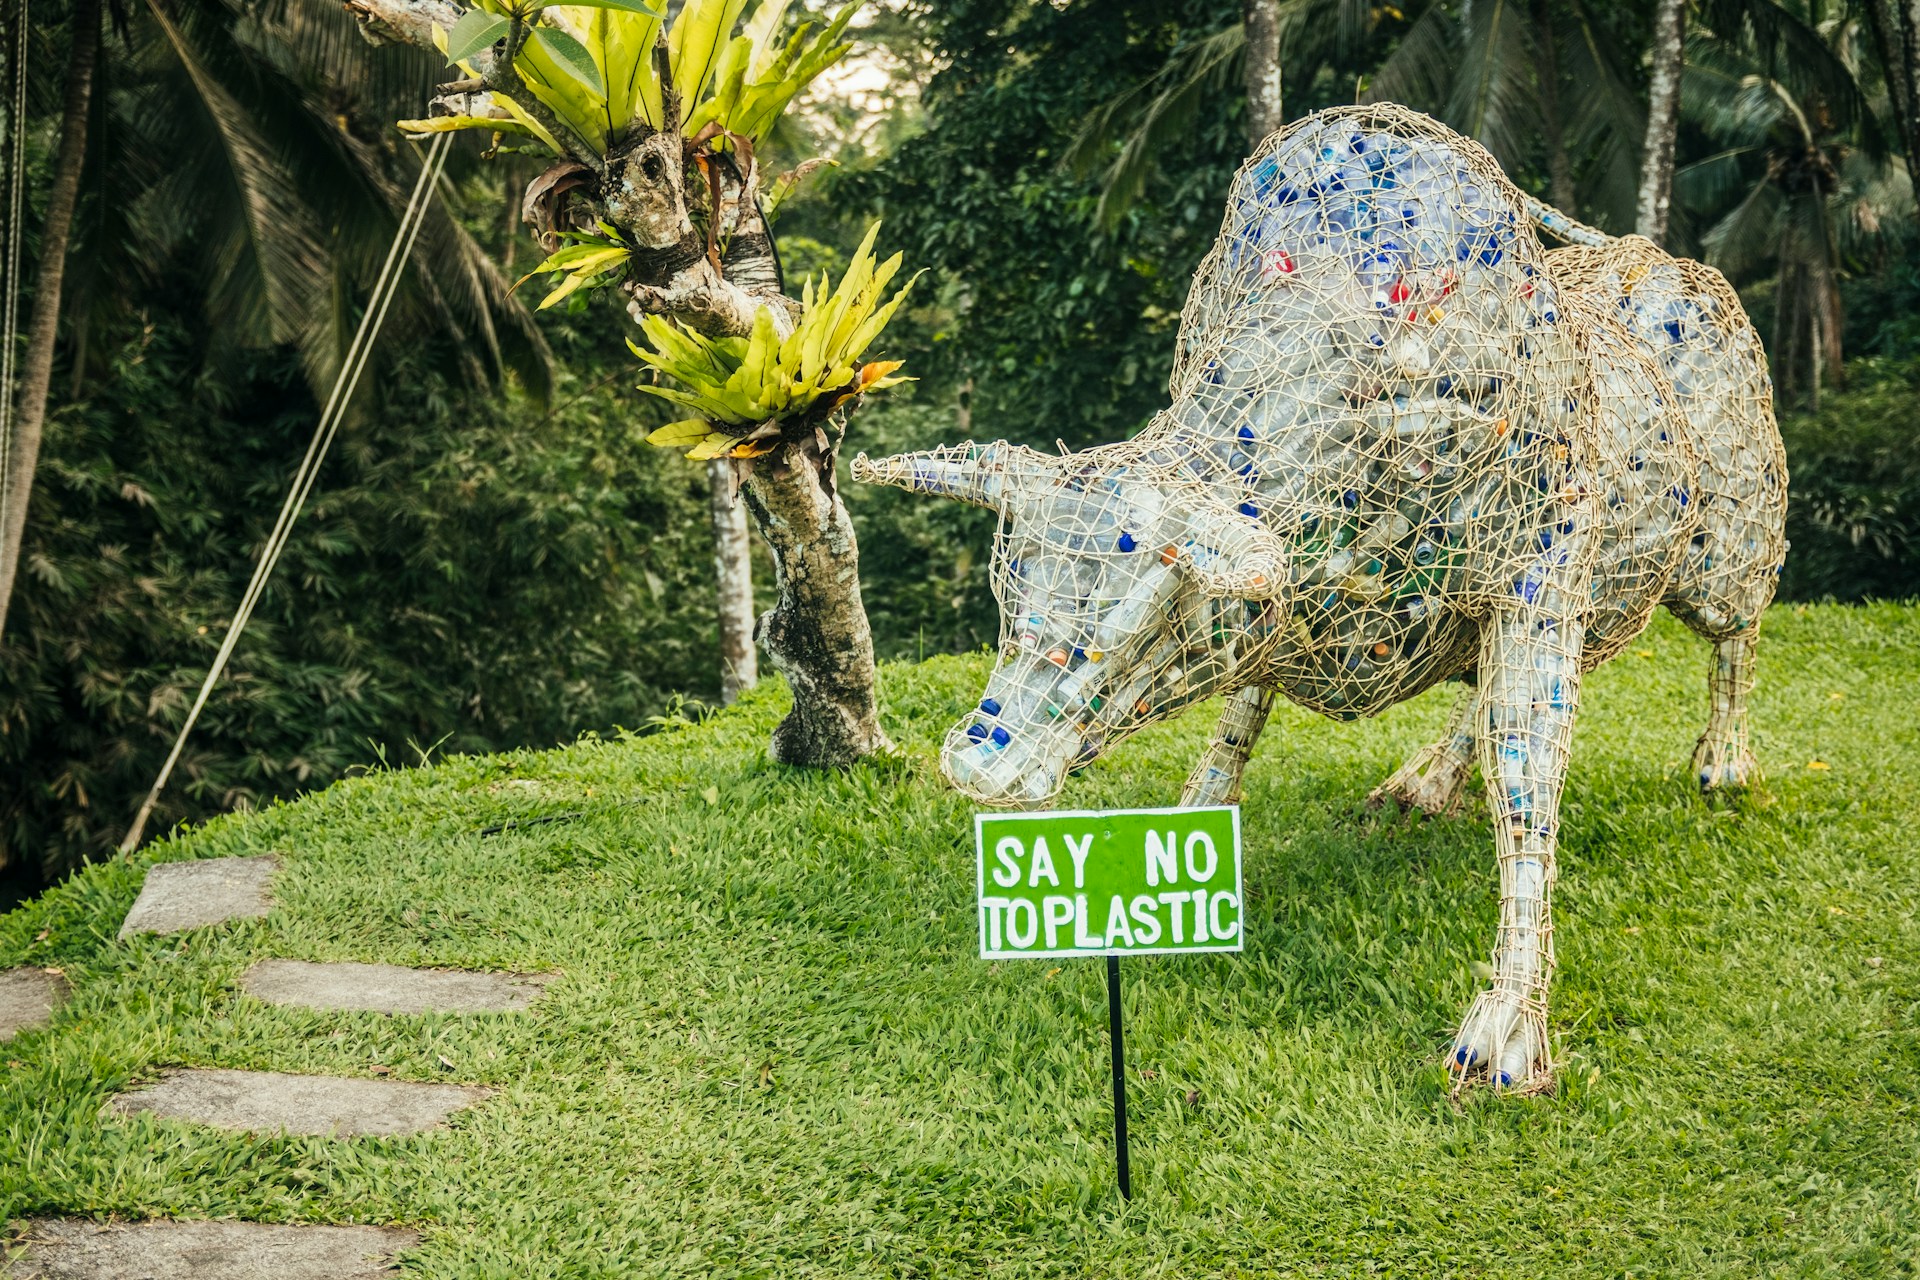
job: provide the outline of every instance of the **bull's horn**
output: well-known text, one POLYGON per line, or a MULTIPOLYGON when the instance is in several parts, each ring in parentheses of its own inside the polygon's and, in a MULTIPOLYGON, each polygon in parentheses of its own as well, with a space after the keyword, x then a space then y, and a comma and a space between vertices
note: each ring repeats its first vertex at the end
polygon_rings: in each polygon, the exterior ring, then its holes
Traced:
POLYGON ((997 441, 985 445, 971 444, 894 455, 875 461, 860 453, 852 462, 852 477, 860 482, 890 485, 916 492, 939 494, 996 510, 1004 510, 1006 494, 1017 491, 1029 482, 1055 474, 1057 460, 1024 447, 997 441))
POLYGON ((1288 555, 1283 544, 1249 516, 1219 508, 1198 513, 1189 519, 1190 540, 1180 551, 1180 563, 1204 595, 1211 597, 1262 600, 1278 597, 1286 583, 1288 555))

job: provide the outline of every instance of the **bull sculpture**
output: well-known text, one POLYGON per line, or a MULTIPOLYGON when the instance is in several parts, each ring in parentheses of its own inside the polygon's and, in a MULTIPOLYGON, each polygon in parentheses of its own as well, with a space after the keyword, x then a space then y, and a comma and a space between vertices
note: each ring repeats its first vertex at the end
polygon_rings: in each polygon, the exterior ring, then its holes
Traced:
POLYGON ((1550 909, 1559 807, 1582 674, 1620 651, 1662 603, 1713 646, 1710 719, 1693 759, 1703 789, 1742 787, 1756 775, 1745 726, 1758 626, 1782 565, 1786 475, 1763 350, 1735 296, 1719 274, 1633 237, 1615 240, 1565 219, 1516 190, 1481 147, 1412 112, 1383 105, 1319 112, 1270 137, 1237 173, 1220 237, 1198 272, 1182 320, 1170 406, 1136 439, 1055 457, 1003 442, 854 462, 855 478, 963 499, 999 512, 992 584, 1003 611, 1001 654, 980 704, 948 733, 941 764, 953 785, 986 805, 1040 805, 1058 794, 1067 775, 1142 726, 1219 694, 1227 698, 1217 729, 1183 790, 1182 804, 1232 803, 1276 693, 1342 721, 1375 714, 1445 680, 1464 684, 1444 734, 1384 782, 1371 798, 1436 813, 1457 808, 1476 757, 1490 798, 1502 892, 1491 983, 1465 1013, 1450 1056, 1460 1084, 1484 1074, 1498 1088, 1537 1088, 1552 1078, 1545 1005, 1554 963, 1550 909), (1575 244, 1546 253, 1534 223, 1575 244))

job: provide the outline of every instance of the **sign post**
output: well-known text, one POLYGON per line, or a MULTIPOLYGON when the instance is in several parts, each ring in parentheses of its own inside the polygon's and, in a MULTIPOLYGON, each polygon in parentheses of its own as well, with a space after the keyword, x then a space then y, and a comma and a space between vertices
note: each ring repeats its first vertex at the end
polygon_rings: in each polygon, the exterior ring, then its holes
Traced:
POLYGON ((1125 1084, 1125 1061, 1119 955, 1108 954, 1106 962, 1109 1014, 1115 1143, 1118 1185, 1124 1199, 1131 1200, 1131 1188, 1125 1084))
POLYGON ((1241 844, 1238 807, 976 814, 977 891, 980 955, 990 960, 1101 956, 1106 958, 1117 1174, 1122 1197, 1132 1198, 1127 1131, 1120 956, 1137 953, 1237 952, 1243 948, 1241 844))

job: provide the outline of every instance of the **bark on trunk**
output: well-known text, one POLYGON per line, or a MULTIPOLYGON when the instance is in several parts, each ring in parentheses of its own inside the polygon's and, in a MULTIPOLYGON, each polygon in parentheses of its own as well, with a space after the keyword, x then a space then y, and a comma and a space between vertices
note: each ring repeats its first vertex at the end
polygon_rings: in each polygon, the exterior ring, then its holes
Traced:
POLYGON ((77 0, 72 11, 72 44, 66 76, 60 143, 41 236, 26 354, 21 366, 19 397, 7 462, 6 491, 0 498, 0 631, 3 637, 23 544, 26 519, 44 427, 59 319, 65 260, 86 152, 88 114, 100 39, 100 0, 77 0))
POLYGON ((1685 0, 1659 0, 1654 23, 1649 105, 1635 231, 1658 244, 1663 244, 1668 230, 1683 57, 1685 0))
POLYGON ((1916 208, 1920 208, 1920 0, 1907 0, 1899 9, 1899 54, 1896 67, 1894 63, 1887 63, 1887 73, 1890 79, 1896 77, 1900 80, 1907 113, 1904 136, 1909 173, 1913 186, 1916 208))
POLYGON ((1243 20, 1246 36, 1246 64, 1245 73, 1249 150, 1253 149, 1284 124, 1280 49, 1279 0, 1243 0, 1243 20))
POLYGON ((758 639, 793 690, 794 708, 774 731, 769 752, 776 762, 819 768, 842 767, 892 745, 879 724, 875 693, 875 665, 870 630, 861 599, 855 531, 833 480, 837 445, 821 435, 813 442, 785 446, 753 470, 741 492, 773 554, 776 603, 759 621, 758 639))
POLYGON ((749 533, 746 509, 735 497, 732 463, 718 458, 707 463, 717 596, 721 667, 721 704, 732 705, 743 691, 756 687, 758 675, 749 533))

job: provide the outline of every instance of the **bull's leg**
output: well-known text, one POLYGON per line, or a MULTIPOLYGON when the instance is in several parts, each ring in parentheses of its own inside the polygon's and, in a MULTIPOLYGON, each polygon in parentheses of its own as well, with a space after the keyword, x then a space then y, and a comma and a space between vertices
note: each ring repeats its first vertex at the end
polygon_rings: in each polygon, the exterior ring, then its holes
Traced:
POLYGON ((1546 1023, 1548 989, 1554 965, 1550 900, 1554 877, 1558 816, 1577 701, 1582 625, 1554 605, 1578 597, 1576 593, 1546 590, 1537 604, 1512 606, 1496 616, 1486 632, 1479 667, 1482 696, 1478 745, 1495 831, 1501 888, 1500 919, 1493 952, 1493 984, 1474 1000, 1455 1039, 1452 1061, 1460 1085, 1479 1069, 1498 1087, 1536 1087, 1550 1082, 1551 1066, 1546 1023))
POLYGON ((1740 789, 1758 780, 1758 763, 1750 748, 1746 706, 1754 683, 1754 660, 1758 637, 1756 626, 1743 634, 1716 642, 1709 676, 1711 700, 1710 718, 1693 754, 1693 768, 1703 790, 1740 789))
POLYGON ((1275 695, 1272 689, 1253 686, 1239 690, 1228 697, 1213 737, 1184 787, 1180 803, 1184 807, 1230 804, 1240 802, 1243 772, 1271 712, 1275 695))
POLYGON ((1435 817, 1460 812, 1473 764, 1476 742, 1476 725, 1480 694, 1476 685, 1465 685, 1456 700, 1444 732, 1437 741, 1414 754, 1397 771, 1368 795, 1368 806, 1379 809, 1392 800, 1402 811, 1417 809, 1435 817))

